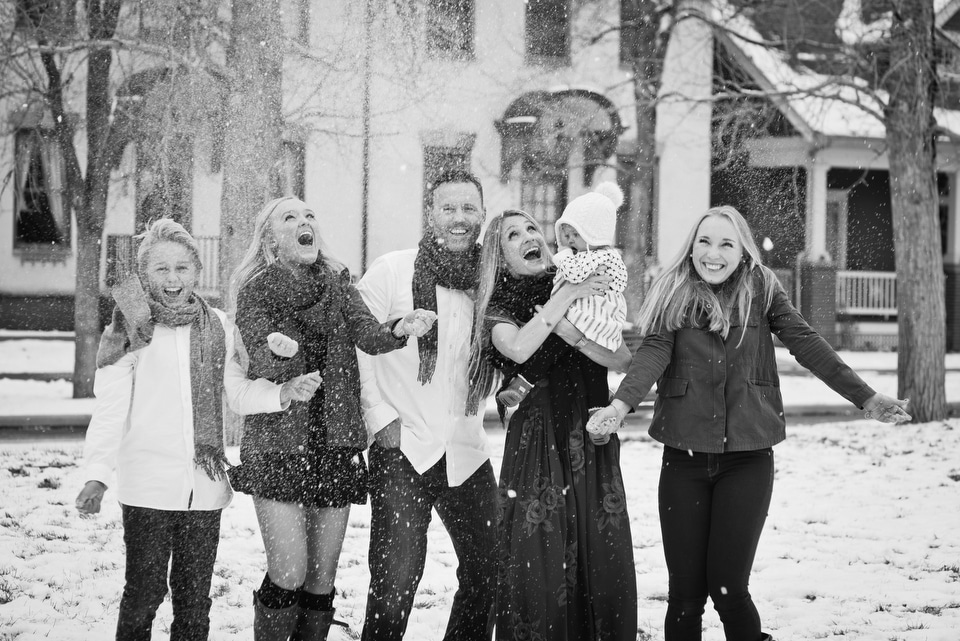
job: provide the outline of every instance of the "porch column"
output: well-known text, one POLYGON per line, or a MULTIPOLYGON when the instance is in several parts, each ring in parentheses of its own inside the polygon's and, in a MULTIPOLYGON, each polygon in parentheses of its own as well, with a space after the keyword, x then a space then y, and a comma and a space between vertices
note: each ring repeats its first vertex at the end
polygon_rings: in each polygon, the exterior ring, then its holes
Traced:
POLYGON ((952 352, 960 352, 960 219, 960 176, 955 172, 949 175, 949 194, 947 224, 947 244, 944 256, 946 325, 946 350, 952 352))
POLYGON ((800 311, 809 324, 835 348, 840 348, 837 331, 836 269, 827 250, 826 234, 827 226, 827 179, 828 165, 814 158, 807 166, 807 184, 805 256, 800 271, 800 311))
MULTIPOLYGON (((669 40, 663 65, 661 96, 656 108, 656 132, 658 159, 657 213, 656 258, 661 265, 669 261, 682 249, 682 244, 694 222, 710 205, 711 151, 711 126, 714 52, 712 26, 703 19, 684 19, 676 22, 669 40)), ((678 4, 681 12, 711 16, 710 3, 703 0, 687 0, 678 4)))
POLYGON ((827 173, 829 169, 828 165, 814 158, 807 166, 806 207, 806 233, 805 246, 807 262, 820 263, 828 256, 826 237, 827 185, 827 173))

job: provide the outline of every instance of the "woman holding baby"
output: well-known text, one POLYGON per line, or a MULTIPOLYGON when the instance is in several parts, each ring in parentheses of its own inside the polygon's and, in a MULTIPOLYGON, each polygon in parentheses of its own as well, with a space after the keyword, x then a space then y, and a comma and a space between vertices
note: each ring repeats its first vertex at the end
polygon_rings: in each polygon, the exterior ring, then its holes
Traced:
POLYGON ((301 384, 314 393, 308 402, 293 402, 284 412, 247 416, 241 447, 241 464, 230 471, 230 480, 235 490, 252 495, 267 556, 267 572, 254 597, 255 612, 254 635, 257 641, 324 638, 333 620, 334 581, 351 505, 367 502, 366 466, 362 453, 367 446, 367 434, 360 414, 357 348, 374 355, 402 347, 409 336, 420 336, 432 326, 435 316, 421 309, 381 324, 371 315, 350 280, 349 272, 322 251, 318 215, 303 202, 287 196, 267 203, 256 218, 251 245, 232 277, 231 292, 236 305, 236 322, 249 356, 249 376, 281 381, 307 373, 301 384))
POLYGON ((474 316, 475 329, 471 360, 471 389, 474 405, 493 388, 493 368, 500 370, 506 389, 520 374, 530 383, 505 404, 520 403, 508 424, 499 484, 498 529, 501 565, 498 578, 496 614, 496 638, 590 639, 635 640, 637 633, 636 585, 630 529, 619 459, 619 442, 616 435, 593 442, 585 432, 589 409, 608 403, 607 367, 624 370, 630 362, 629 350, 621 344, 615 352, 600 346, 564 317, 569 307, 578 299, 605 294, 614 278, 597 274, 577 283, 567 282, 554 289, 550 254, 538 223, 524 211, 508 210, 489 221, 482 245, 481 273, 474 316))

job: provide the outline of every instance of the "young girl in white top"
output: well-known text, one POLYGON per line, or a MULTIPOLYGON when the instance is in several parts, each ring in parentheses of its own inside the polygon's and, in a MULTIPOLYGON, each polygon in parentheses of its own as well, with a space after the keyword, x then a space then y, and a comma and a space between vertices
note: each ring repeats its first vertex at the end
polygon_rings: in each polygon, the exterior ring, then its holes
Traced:
POLYGON ((75 500, 81 514, 97 514, 112 473, 117 473, 117 498, 121 504, 126 554, 125 585, 120 603, 116 640, 149 639, 156 611, 167 592, 168 567, 174 617, 170 632, 171 640, 206 639, 209 628, 210 588, 218 544, 221 512, 233 498, 225 472, 222 399, 238 414, 279 411, 292 400, 309 400, 320 381, 301 376, 279 386, 263 379, 249 382, 238 358, 240 346, 234 325, 220 309, 211 308, 194 290, 202 266, 194 239, 181 225, 167 218, 153 222, 142 236, 137 258, 139 271, 114 288, 115 307, 111 323, 101 338, 94 389, 97 401, 86 435, 84 457, 88 481, 75 500))

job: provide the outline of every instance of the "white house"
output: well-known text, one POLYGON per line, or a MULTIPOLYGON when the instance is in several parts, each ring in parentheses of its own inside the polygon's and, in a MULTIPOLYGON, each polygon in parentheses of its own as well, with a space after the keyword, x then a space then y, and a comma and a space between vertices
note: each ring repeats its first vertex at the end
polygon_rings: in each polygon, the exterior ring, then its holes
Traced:
MULTIPOLYGON (((438 170, 467 167, 482 179, 488 212, 519 206, 551 224, 567 202, 603 179, 618 179, 630 196, 629 172, 636 146, 632 77, 620 59, 620 0, 439 0, 411 3, 367 3, 329 0, 288 0, 283 8, 290 44, 283 77, 288 189, 314 206, 324 224, 324 241, 358 275, 380 253, 415 245, 422 231, 425 187, 438 170)), ((803 262, 828 259, 836 271, 838 326, 883 335, 895 313, 885 145, 881 123, 835 99, 803 97, 773 99, 778 125, 748 141, 745 165, 731 168, 718 163, 712 141, 718 127, 711 99, 724 68, 764 90, 779 91, 816 81, 815 74, 801 64, 735 35, 757 35, 749 19, 725 16, 727 1, 683 0, 681 9, 721 18, 732 33, 714 31, 704 20, 678 20, 667 52, 657 127, 658 177, 653 252, 661 262, 676 253, 691 220, 712 204, 734 204, 747 214, 759 235, 771 238, 770 263, 787 272, 803 262), (745 193, 744 181, 789 175, 794 203, 778 203, 783 218, 768 214, 771 193, 745 193), (869 223, 875 235, 847 235, 869 223), (864 325, 867 320, 888 321, 886 328, 864 325), (854 301, 849 291, 869 291, 854 301)), ((0 173, 11 176, 0 194, 0 326, 55 327, 70 323, 74 274, 72 224, 58 197, 57 155, 35 132, 49 116, 42 109, 5 103, 0 110, 14 126, 0 143, 0 173)), ((106 293, 113 259, 126 260, 137 223, 161 211, 176 212, 201 241, 209 264, 217 262, 221 181, 216 134, 200 128, 177 139, 161 174, 144 166, 144 150, 131 143, 113 175, 100 276, 106 293)), ((960 350, 960 240, 957 148, 946 139, 937 147, 943 192, 944 255, 948 279, 948 334, 960 350)), ((959 22, 957 1, 937 0, 939 27, 948 33, 959 22)), ((135 79, 117 78, 118 98, 138 97, 138 81, 159 73, 146 69, 135 79)), ((960 111, 939 111, 938 122, 960 134, 960 111)), ((209 268, 204 289, 216 290, 216 268, 209 268)))

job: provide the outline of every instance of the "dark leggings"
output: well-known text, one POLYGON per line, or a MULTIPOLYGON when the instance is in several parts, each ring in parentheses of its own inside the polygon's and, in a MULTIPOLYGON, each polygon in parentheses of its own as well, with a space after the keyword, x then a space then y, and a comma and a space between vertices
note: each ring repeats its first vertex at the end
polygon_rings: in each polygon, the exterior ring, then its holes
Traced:
POLYGON ((700 641, 702 632, 702 616, 708 594, 722 622, 727 641, 759 641, 762 636, 759 616, 748 591, 749 577, 772 495, 774 460, 772 449, 714 454, 693 452, 665 447, 659 486, 659 510, 665 558, 669 574, 668 606, 665 621, 665 641, 700 641))

